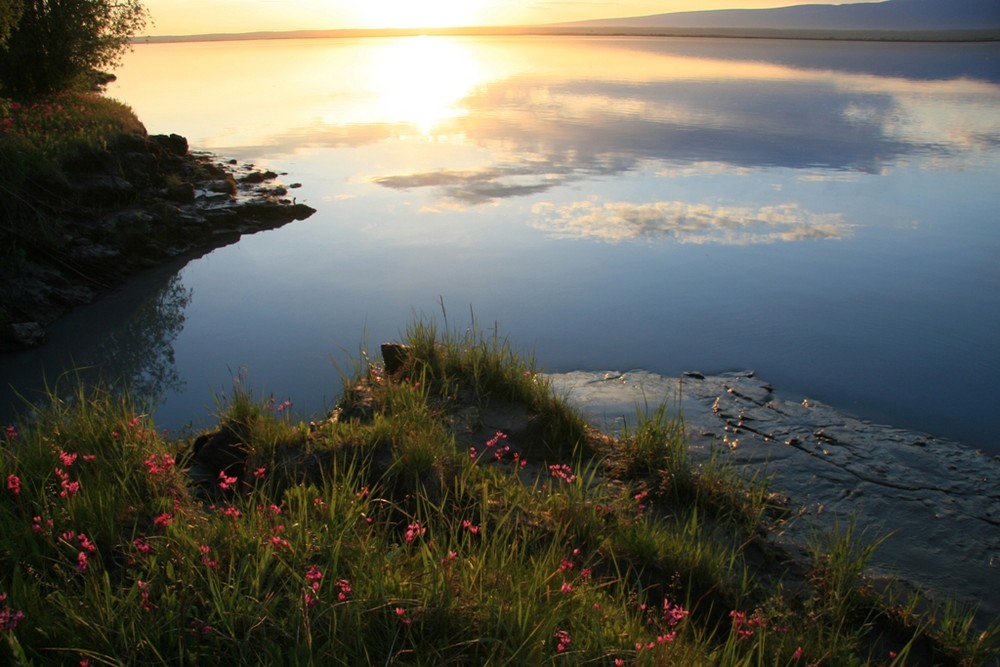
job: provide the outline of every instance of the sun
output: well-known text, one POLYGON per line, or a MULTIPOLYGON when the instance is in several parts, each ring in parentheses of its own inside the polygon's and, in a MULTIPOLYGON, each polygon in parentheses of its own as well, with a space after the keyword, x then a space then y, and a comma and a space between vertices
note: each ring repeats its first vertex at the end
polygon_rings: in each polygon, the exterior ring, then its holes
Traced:
POLYGON ((432 0, 424 2, 415 2, 411 0, 367 0, 356 8, 358 24, 364 28, 424 28, 470 26, 482 22, 485 6, 492 3, 487 0, 432 0))

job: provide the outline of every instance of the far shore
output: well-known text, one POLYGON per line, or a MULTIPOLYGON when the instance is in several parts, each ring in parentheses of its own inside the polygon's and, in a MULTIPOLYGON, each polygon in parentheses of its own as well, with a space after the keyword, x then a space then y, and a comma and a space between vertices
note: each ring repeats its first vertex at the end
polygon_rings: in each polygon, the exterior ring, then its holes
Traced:
POLYGON ((908 42, 1000 42, 1000 29, 921 31, 883 31, 772 29, 630 27, 532 26, 486 26, 476 27, 394 29, 345 29, 290 31, 265 31, 238 33, 220 33, 193 35, 164 35, 135 37, 133 44, 150 43, 294 39, 313 39, 418 36, 574 36, 597 37, 686 37, 809 40, 908 42))

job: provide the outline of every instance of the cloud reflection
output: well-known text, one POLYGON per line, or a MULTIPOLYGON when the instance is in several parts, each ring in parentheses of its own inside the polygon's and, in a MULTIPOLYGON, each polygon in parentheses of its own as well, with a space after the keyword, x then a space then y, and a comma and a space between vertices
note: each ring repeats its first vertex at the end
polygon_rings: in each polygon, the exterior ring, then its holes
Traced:
POLYGON ((794 203, 755 207, 719 207, 679 201, 663 201, 648 203, 578 201, 564 205, 557 205, 548 202, 536 204, 531 211, 536 215, 535 227, 561 239, 591 239, 613 244, 639 241, 654 242, 669 241, 686 244, 748 245, 823 239, 842 239, 852 234, 853 227, 845 222, 841 214, 821 214, 808 211, 794 203))

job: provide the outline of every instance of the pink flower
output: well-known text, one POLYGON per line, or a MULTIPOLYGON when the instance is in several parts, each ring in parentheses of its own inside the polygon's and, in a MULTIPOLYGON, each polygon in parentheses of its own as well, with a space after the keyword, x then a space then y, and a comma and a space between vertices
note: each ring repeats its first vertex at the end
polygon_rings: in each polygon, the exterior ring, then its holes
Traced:
POLYGON ((345 579, 339 579, 336 583, 339 589, 338 600, 342 601, 346 601, 348 597, 352 590, 351 585, 349 581, 345 579))
POLYGON ((793 653, 791 657, 792 660, 799 660, 803 654, 803 650, 801 646, 799 646, 793 653))
POLYGON ((564 582, 561 587, 561 592, 564 593, 571 593, 573 590, 573 585, 568 582, 564 582))
MULTIPOLYGON (((0 609, 0 631, 11 631, 15 629, 19 623, 24 617, 24 613, 19 610, 15 610, 4 604, 0 609)), ((0 604, 5 603, 7 597, 7 593, 0 593, 0 604)))
POLYGON ((77 537, 78 542, 82 548, 91 553, 95 553, 97 549, 96 545, 88 538, 86 534, 80 533, 77 537))
POLYGON ((13 474, 9 474, 7 478, 7 488, 15 495, 19 495, 21 488, 21 482, 18 476, 13 474))
POLYGON ((407 530, 404 536, 405 543, 412 543, 416 537, 423 536, 426 532, 426 528, 422 527, 419 522, 414 522, 408 525, 407 530))
POLYGON ((572 641, 571 635, 565 630, 557 630, 553 636, 557 642, 556 648, 558 652, 563 652, 567 650, 572 641))
POLYGON ((494 437, 488 441, 487 440, 486 446, 491 447, 495 446, 501 439, 506 439, 508 436, 504 433, 500 431, 497 431, 494 437))
POLYGON ((565 483, 569 484, 573 483, 576 479, 571 467, 565 464, 553 464, 549 466, 550 474, 553 477, 560 479, 565 483))
POLYGON ((61 490, 59 494, 60 498, 67 498, 77 493, 80 488, 80 483, 77 481, 71 481, 68 474, 60 468, 56 468, 54 471, 57 477, 59 477, 61 490))
POLYGON ((395 607, 395 614, 399 617, 400 621, 406 625, 412 624, 412 620, 407 617, 407 612, 405 608, 399 607, 395 607))
POLYGON ((136 538, 132 544, 140 553, 144 554, 148 554, 152 551, 152 547, 146 541, 141 538, 136 538))
POLYGON ((78 456, 78 453, 67 453, 60 449, 59 453, 59 457, 62 462, 63 466, 67 468, 72 466, 75 462, 78 456))
POLYGON ((13 440, 19 438, 19 433, 15 425, 9 425, 5 427, 5 437, 9 440, 13 440))
POLYGON ((175 458, 167 454, 161 454, 159 461, 154 453, 143 462, 147 467, 148 473, 153 476, 164 474, 173 468, 175 464, 175 458))
POLYGON ((253 471, 253 476, 257 479, 264 479, 267 470, 266 467, 260 467, 253 471))
POLYGON ((148 583, 141 580, 137 580, 136 585, 140 592, 140 603, 143 610, 148 611, 156 607, 149 601, 148 583))
POLYGON ((218 484, 222 490, 227 490, 233 485, 237 482, 237 477, 231 477, 226 475, 225 471, 220 470, 218 476, 220 480, 218 484))
POLYGON ((210 546, 206 545, 201 545, 199 549, 202 555, 201 558, 201 563, 206 566, 210 568, 215 568, 217 565, 217 561, 211 558, 209 554, 211 550, 210 546))
POLYGON ((88 557, 86 551, 80 551, 77 555, 77 569, 82 572, 87 570, 88 566, 88 557))
POLYGON ((463 520, 462 526, 466 529, 473 534, 478 534, 479 530, 479 526, 473 524, 468 520, 463 520))
POLYGON ((166 527, 170 525, 174 519, 174 517, 170 512, 165 512, 158 516, 153 519, 154 525, 162 527, 166 527))

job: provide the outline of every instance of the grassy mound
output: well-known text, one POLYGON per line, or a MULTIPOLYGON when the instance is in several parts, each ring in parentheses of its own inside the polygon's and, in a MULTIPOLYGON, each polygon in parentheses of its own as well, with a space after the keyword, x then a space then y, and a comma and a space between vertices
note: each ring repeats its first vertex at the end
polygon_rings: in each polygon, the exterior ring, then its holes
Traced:
POLYGON ((614 440, 593 432, 553 394, 542 376, 496 335, 440 333, 432 324, 417 323, 385 364, 364 359, 345 383, 344 398, 327 421, 297 423, 288 404, 257 398, 241 384, 222 402, 218 429, 187 442, 168 442, 130 400, 98 388, 40 407, 31 421, 7 428, 0 453, 0 661, 6 664, 446 664, 747 665, 982 664, 997 657, 995 636, 972 636, 965 615, 918 613, 916 599, 892 605, 866 587, 862 566, 871 549, 848 531, 818 538, 806 563, 789 563, 765 539, 767 523, 781 520, 763 485, 716 463, 697 467, 687 459, 681 420, 662 408, 614 440), (498 410, 517 413, 509 428, 482 437, 498 410))

